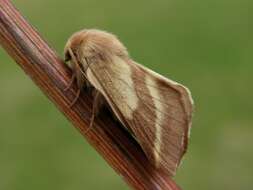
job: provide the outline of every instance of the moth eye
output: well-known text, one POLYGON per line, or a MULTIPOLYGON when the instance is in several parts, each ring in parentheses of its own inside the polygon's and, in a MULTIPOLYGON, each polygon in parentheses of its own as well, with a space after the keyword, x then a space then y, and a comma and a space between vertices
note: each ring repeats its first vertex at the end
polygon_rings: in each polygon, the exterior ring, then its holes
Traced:
POLYGON ((68 50, 65 54, 65 58, 64 61, 66 62, 71 60, 71 56, 68 50))

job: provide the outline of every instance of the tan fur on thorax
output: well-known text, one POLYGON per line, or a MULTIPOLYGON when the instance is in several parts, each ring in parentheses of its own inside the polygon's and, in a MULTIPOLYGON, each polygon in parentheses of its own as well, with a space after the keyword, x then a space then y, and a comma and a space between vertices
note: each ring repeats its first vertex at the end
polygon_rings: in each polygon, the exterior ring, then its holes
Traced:
POLYGON ((102 58, 105 58, 110 59, 110 57, 114 55, 119 56, 124 58, 128 57, 128 53, 126 48, 125 47, 118 39, 115 35, 102 31, 94 29, 89 29, 91 30, 84 30, 74 33, 69 39, 64 49, 64 51, 65 55, 70 47, 74 53, 79 53, 80 56, 84 56, 88 58, 94 57, 97 56, 102 56, 102 58))

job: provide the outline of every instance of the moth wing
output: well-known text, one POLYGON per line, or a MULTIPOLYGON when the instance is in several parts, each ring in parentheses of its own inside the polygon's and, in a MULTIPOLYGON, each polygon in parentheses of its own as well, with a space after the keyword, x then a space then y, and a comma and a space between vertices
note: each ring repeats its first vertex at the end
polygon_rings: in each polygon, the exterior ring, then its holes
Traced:
POLYGON ((125 60, 116 56, 106 63, 99 61, 91 65, 87 72, 88 77, 91 82, 104 96, 115 114, 122 124, 131 131, 138 141, 149 160, 157 167, 167 172, 171 175, 174 175, 178 166, 187 147, 189 129, 191 124, 192 110, 192 101, 191 96, 187 88, 152 71, 130 60, 125 60))

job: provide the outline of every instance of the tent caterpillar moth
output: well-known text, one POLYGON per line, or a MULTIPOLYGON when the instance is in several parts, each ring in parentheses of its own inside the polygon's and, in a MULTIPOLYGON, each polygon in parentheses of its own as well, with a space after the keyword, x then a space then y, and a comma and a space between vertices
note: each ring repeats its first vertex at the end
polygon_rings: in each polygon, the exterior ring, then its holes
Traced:
POLYGON ((76 79, 78 90, 77 99, 83 87, 93 87, 95 96, 93 106, 93 113, 91 121, 91 126, 95 116, 103 105, 108 105, 117 118, 134 136, 142 148, 150 162, 155 166, 165 171, 170 175, 174 175, 179 164, 187 148, 192 116, 193 102, 189 90, 184 86, 162 76, 135 62, 130 58, 126 49, 115 35, 102 31, 91 29, 80 31, 72 35, 67 42, 64 50, 65 60, 71 62, 70 66, 73 72, 71 83, 76 79))

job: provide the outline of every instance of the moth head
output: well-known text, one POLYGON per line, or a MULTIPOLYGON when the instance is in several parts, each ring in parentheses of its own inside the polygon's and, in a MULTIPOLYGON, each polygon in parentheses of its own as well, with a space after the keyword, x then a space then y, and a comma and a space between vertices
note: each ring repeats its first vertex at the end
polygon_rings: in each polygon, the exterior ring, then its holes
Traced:
POLYGON ((73 34, 68 40, 65 47, 64 52, 66 61, 71 61, 74 55, 77 60, 78 61, 83 62, 83 59, 86 59, 86 61, 95 62, 101 60, 109 60, 114 56, 118 56, 124 58, 128 57, 128 54, 126 49, 124 45, 120 42, 116 36, 110 33, 94 29, 85 29, 73 34), (73 54, 71 57, 71 52, 72 50, 73 54))
POLYGON ((64 58, 65 62, 69 62, 72 69, 76 68, 74 67, 76 63, 76 61, 78 61, 77 63, 80 64, 79 55, 78 55, 82 39, 81 41, 81 38, 79 36, 75 36, 74 38, 71 37, 67 42, 64 49, 64 58))

